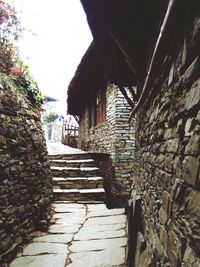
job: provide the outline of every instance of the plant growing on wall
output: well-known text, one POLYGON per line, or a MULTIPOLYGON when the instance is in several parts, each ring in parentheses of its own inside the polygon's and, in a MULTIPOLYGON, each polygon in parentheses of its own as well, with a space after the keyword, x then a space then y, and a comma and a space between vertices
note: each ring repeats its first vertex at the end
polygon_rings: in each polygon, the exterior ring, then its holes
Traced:
POLYGON ((34 79, 29 70, 29 66, 23 63, 24 62, 18 59, 16 65, 14 65, 11 69, 11 76, 17 85, 21 86, 26 89, 27 92, 30 99, 33 103, 42 104, 44 100, 44 97, 39 88, 36 81, 34 79))
POLYGON ((29 98, 33 104, 39 104, 43 103, 44 97, 40 91, 36 82, 30 73, 28 65, 26 65, 19 59, 18 54, 17 40, 19 39, 22 29, 20 26, 20 22, 18 18, 17 13, 14 7, 6 2, 5 0, 0 0, 0 72, 4 73, 10 76, 14 81, 17 85, 25 89, 29 98))

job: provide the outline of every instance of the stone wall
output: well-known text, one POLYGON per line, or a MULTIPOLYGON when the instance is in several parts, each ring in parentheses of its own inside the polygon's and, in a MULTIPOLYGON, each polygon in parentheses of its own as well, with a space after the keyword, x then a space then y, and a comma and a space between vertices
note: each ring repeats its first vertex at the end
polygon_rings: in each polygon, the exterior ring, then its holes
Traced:
POLYGON ((200 17, 198 16, 193 19, 192 27, 188 28, 185 38, 175 56, 170 56, 166 57, 164 66, 150 95, 139 112, 137 119, 136 163, 134 167, 133 186, 133 199, 135 202, 135 190, 141 198, 141 209, 142 219, 140 223, 135 261, 135 266, 140 267, 154 266, 189 267, 196 267, 200 266, 200 60, 199 56, 200 46, 200 17))
POLYGON ((92 152, 97 152, 109 154, 111 158, 114 169, 116 181, 118 181, 125 188, 130 188, 130 180, 131 172, 133 167, 134 149, 135 138, 134 137, 135 129, 134 125, 130 126, 127 121, 128 121, 129 116, 131 109, 127 102, 124 98, 117 86, 111 84, 107 86, 106 97, 106 120, 105 122, 90 129, 89 128, 89 107, 86 107, 84 111, 81 115, 79 130, 79 134, 78 147, 84 150, 92 152))
POLYGON ((41 127, 40 116, 40 109, 31 103, 24 90, 15 86, 7 76, 1 74, 0 77, 0 165, 0 266, 5 266, 1 263, 9 258, 17 249, 18 245, 30 239, 32 232, 46 226, 49 219, 49 207, 52 195, 52 187, 51 176, 47 159, 46 147, 41 127))

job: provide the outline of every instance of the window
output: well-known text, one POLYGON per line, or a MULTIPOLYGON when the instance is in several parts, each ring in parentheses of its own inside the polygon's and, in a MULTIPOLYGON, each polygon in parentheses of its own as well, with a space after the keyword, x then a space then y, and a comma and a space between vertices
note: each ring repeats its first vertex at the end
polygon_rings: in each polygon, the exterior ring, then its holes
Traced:
POLYGON ((106 90, 104 89, 105 90, 100 90, 97 92, 95 101, 90 105, 90 117, 89 126, 90 128, 100 124, 104 122, 105 122, 106 118, 106 90))
POLYGON ((106 94, 105 90, 99 90, 101 91, 97 92, 96 103, 96 123, 97 125, 102 123, 105 122, 106 118, 106 94))

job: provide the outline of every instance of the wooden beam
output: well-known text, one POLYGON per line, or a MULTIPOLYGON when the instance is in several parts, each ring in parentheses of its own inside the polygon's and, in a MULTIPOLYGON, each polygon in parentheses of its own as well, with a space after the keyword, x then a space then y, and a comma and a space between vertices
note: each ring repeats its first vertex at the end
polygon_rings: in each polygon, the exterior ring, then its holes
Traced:
POLYGON ((134 104, 130 97, 128 95, 126 91, 123 86, 119 86, 119 88, 124 97, 127 101, 129 105, 130 105, 133 109, 135 105, 134 104))
POLYGON ((164 47, 165 47, 167 42, 166 40, 170 38, 170 34, 175 25, 170 22, 176 17, 176 12, 178 8, 178 4, 179 6, 181 4, 181 0, 170 0, 168 6, 163 22, 163 23, 160 29, 160 33, 156 42, 152 57, 151 58, 149 67, 146 78, 144 84, 143 89, 137 104, 133 109, 131 113, 129 118, 129 122, 130 122, 133 116, 140 108, 149 94, 154 81, 155 81, 155 76, 158 72, 161 63, 165 55, 163 51, 165 51, 164 47))
POLYGON ((128 86, 128 90, 129 90, 133 98, 133 99, 135 102, 138 101, 138 95, 137 95, 132 87, 133 86, 128 86))

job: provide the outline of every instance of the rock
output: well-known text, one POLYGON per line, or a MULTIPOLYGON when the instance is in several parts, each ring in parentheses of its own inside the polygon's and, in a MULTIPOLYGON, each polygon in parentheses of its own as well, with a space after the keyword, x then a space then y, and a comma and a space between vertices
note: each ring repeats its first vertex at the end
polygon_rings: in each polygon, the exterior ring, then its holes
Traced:
POLYGON ((192 156, 188 156, 184 158, 183 163, 183 171, 182 176, 185 181, 189 184, 195 186, 198 179, 199 170, 200 166, 199 158, 191 157, 192 156))
POLYGON ((191 131, 194 125, 195 119, 194 118, 190 118, 188 119, 187 120, 185 126, 185 136, 191 136, 192 134, 192 132, 191 131))
POLYGON ((2 145, 6 145, 7 142, 5 137, 1 135, 0 136, 0 144, 2 145))
POLYGON ((171 200, 170 194, 166 191, 164 190, 162 194, 163 208, 167 214, 169 216, 170 216, 171 210, 172 198, 171 200))
POLYGON ((200 150, 200 135, 198 133, 194 133, 190 138, 189 143, 186 145, 185 150, 185 154, 187 154, 198 155, 200 150))
POLYGON ((199 80, 195 82, 190 90, 186 95, 186 99, 185 108, 188 110, 192 109, 194 106, 195 108, 195 106, 200 104, 200 89, 199 91, 200 84, 200 80, 199 80))
POLYGON ((166 142, 167 144, 166 151, 169 152, 173 153, 177 151, 178 149, 179 143, 179 139, 177 138, 175 139, 170 139, 166 142))
POLYGON ((164 207, 161 207, 158 213, 159 213, 159 217, 161 221, 165 226, 166 223, 168 218, 167 215, 166 211, 162 208, 164 207))

